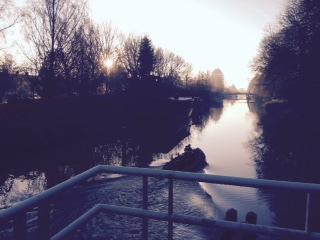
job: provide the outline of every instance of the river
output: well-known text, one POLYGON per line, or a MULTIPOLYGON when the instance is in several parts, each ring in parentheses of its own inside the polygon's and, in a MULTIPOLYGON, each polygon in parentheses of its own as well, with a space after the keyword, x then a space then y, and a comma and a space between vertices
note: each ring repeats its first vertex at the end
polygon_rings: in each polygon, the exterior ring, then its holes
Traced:
MULTIPOLYGON (((170 152, 151 150, 149 145, 142 145, 147 147, 143 148, 141 144, 137 147, 130 138, 123 143, 120 139, 103 145, 86 147, 70 146, 61 150, 61 154, 71 157, 76 157, 86 158, 90 156, 90 162, 86 164, 75 163, 71 164, 60 164, 54 167, 55 171, 38 163, 34 166, 23 166, 20 171, 9 168, 1 173, 1 178, 0 207, 5 208, 21 200, 44 191, 48 187, 69 177, 97 163, 123 165, 123 156, 126 156, 126 165, 135 166, 134 159, 142 156, 152 159, 146 164, 152 167, 159 167, 173 156, 182 152, 185 146, 189 144, 194 148, 198 147, 204 151, 209 165, 203 170, 208 174, 253 178, 261 178, 261 170, 257 165, 257 154, 256 147, 261 147, 257 141, 263 132, 258 124, 259 118, 257 112, 251 111, 247 102, 243 100, 234 101, 226 100, 222 109, 211 109, 207 119, 200 124, 191 126, 186 135, 180 138, 170 152), (126 147, 125 153, 122 146, 126 147)), ((200 183, 201 188, 194 184, 178 183, 174 192, 179 195, 175 200, 176 209, 219 219, 223 219, 227 208, 237 208, 239 221, 244 221, 247 212, 252 211, 257 212, 259 224, 302 228, 303 224, 303 200, 296 202, 299 206, 286 202, 293 196, 283 193, 258 189, 200 183)), ((130 178, 108 182, 104 182, 103 189, 118 189, 123 186, 121 198, 117 203, 121 202, 126 197, 134 199, 130 193, 138 198, 140 183, 130 178), (125 182, 130 182, 132 188, 125 187, 125 182)), ((156 191, 150 195, 151 203, 155 203, 157 209, 165 209, 166 201, 166 195, 159 197, 159 191, 164 191, 164 182, 154 180, 151 191, 156 191)), ((197 235, 198 239, 211 239, 205 231, 199 230, 188 232, 184 229, 175 228, 179 239, 184 239, 189 236, 197 235)), ((50 157, 51 158, 60 157, 59 153, 52 157, 52 151, 47 154, 38 154, 32 153, 28 156, 39 159, 50 157)), ((136 205, 135 200, 127 200, 127 205, 136 205)), ((82 190, 81 196, 87 191, 88 186, 85 186, 86 190, 82 190)), ((90 192, 98 187, 89 186, 90 192)), ((100 198, 99 194, 95 193, 96 199, 100 198)), ((120 197, 114 195, 113 200, 120 197)))
MULTIPOLYGON (((190 136, 185 140, 183 145, 191 144, 192 148, 201 148, 205 153, 208 161, 208 165, 204 171, 207 174, 251 178, 256 179, 257 175, 256 165, 253 159, 252 147, 250 145, 251 141, 261 133, 257 127, 258 116, 254 112, 250 112, 247 101, 241 100, 237 101, 225 101, 223 111, 212 111, 209 121, 201 128, 194 126, 192 127, 190 136)), ((269 208, 266 200, 269 196, 264 196, 260 194, 259 189, 229 186, 224 186, 211 184, 201 183, 201 187, 212 197, 214 207, 211 210, 216 218, 223 219, 227 210, 234 207, 238 212, 238 217, 239 221, 244 221, 246 213, 253 211, 258 214, 258 224, 272 225, 275 222, 274 215, 269 208)), ((181 152, 181 146, 172 150, 170 156, 177 152, 181 152)), ((157 162, 152 164, 156 165, 157 162)))
MULTIPOLYGON (((252 178, 257 178, 256 167, 252 159, 252 154, 249 143, 253 136, 258 133, 256 132, 257 116, 253 113, 249 111, 246 101, 239 101, 235 103, 226 102, 222 116, 218 122, 211 121, 201 133, 194 132, 191 145, 203 149, 207 157, 209 165, 204 171, 208 174, 252 178)), ((240 221, 244 221, 246 212, 253 211, 258 214, 258 223, 270 225, 272 222, 272 214, 269 209, 267 204, 261 197, 257 189, 228 186, 230 187, 210 184, 200 184, 212 197, 219 218, 223 218, 226 210, 230 208, 234 208, 238 210, 238 216, 240 221)))

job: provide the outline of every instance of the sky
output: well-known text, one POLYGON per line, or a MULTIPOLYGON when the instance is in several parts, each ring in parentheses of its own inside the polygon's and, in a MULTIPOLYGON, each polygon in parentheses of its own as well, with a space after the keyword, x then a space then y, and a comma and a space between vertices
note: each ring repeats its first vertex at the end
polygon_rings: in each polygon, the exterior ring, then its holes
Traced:
MULTIPOLYGON (((213 70, 218 67, 223 71, 227 85, 234 85, 239 88, 246 88, 252 76, 250 64, 256 54, 259 44, 265 33, 266 28, 275 22, 288 0, 89 0, 91 17, 98 23, 109 22, 121 32, 126 34, 147 35, 152 39, 154 45, 167 49, 181 56, 187 61, 193 65, 195 71, 213 70)), ((17 4, 21 5, 26 0, 16 0, 17 4)))
POLYGON ((121 31, 125 33, 146 34, 152 38, 154 44, 170 50, 180 55, 194 66, 195 71, 204 70, 213 70, 219 67, 224 73, 227 85, 235 85, 241 88, 246 88, 252 75, 250 68, 250 64, 256 53, 267 27, 275 22, 288 0, 90 0, 91 14, 97 22, 109 21, 121 31))

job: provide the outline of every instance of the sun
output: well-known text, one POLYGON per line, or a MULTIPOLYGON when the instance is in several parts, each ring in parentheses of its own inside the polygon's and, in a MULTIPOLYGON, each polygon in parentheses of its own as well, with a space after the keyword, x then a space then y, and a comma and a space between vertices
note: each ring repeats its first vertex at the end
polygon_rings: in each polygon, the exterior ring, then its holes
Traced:
POLYGON ((107 69, 111 69, 114 63, 115 62, 111 59, 108 59, 104 60, 104 65, 107 69))

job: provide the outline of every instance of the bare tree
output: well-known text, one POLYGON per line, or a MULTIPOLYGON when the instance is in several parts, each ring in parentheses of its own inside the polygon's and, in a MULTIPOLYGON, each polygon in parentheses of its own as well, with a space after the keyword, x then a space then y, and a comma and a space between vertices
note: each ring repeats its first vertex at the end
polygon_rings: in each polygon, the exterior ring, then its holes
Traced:
POLYGON ((11 27, 16 23, 18 19, 18 14, 19 16, 17 9, 14 8, 14 5, 12 0, 1 0, 0 5, 0 35, 4 36, 4 32, 11 27))
POLYGON ((192 68, 191 64, 187 63, 183 58, 167 50, 164 50, 160 48, 158 48, 155 53, 156 59, 155 70, 154 70, 156 75, 160 77, 169 79, 174 80, 177 82, 181 81, 185 81, 186 82, 190 80, 192 72, 192 68))
MULTIPOLYGON (((60 79, 67 65, 66 61, 70 55, 71 43, 74 35, 82 21, 86 15, 86 0, 77 0, 29 0, 25 14, 25 31, 27 40, 31 44, 32 54, 28 53, 28 58, 34 65, 37 70, 43 73, 44 81, 51 84, 44 87, 55 88, 58 76, 60 79)), ((54 95, 56 90, 52 89, 46 89, 50 91, 46 93, 51 96, 54 95)))
POLYGON ((102 65, 101 60, 103 56, 103 43, 101 42, 101 38, 99 34, 99 29, 88 19, 76 32, 72 41, 71 53, 71 77, 73 84, 72 89, 76 90, 81 95, 93 95, 97 93, 97 89, 100 84, 104 81, 102 74, 102 65))
POLYGON ((37 57, 42 60, 50 53, 54 55, 54 52, 58 49, 65 49, 69 46, 74 33, 81 22, 86 13, 86 5, 84 1, 72 0, 67 1, 61 0, 29 0, 25 17, 26 36, 29 41, 35 48, 37 57))
POLYGON ((155 56, 156 60, 155 63, 155 67, 154 71, 155 75, 161 77, 165 77, 166 75, 168 63, 167 62, 167 58, 165 56, 164 50, 161 48, 157 48, 155 51, 155 56))
MULTIPOLYGON (((101 49, 102 52, 100 61, 102 62, 101 67, 101 69, 105 76, 104 78, 105 82, 103 83, 104 85, 105 93, 108 94, 110 89, 111 69, 110 63, 114 63, 117 57, 117 53, 119 48, 119 36, 120 36, 117 29, 112 26, 110 22, 106 22, 99 26, 99 30, 101 49)), ((113 66, 113 69, 115 69, 115 66, 113 66)))
POLYGON ((99 32, 103 49, 102 50, 103 58, 101 59, 105 60, 109 59, 113 59, 116 57, 115 55, 118 48, 119 38, 119 34, 117 29, 112 26, 110 22, 106 22, 99 27, 99 32))
POLYGON ((18 70, 18 68, 16 62, 14 60, 13 56, 10 54, 4 54, 4 56, 1 60, 0 58, 0 71, 4 72, 13 73, 18 70))
POLYGON ((13 2, 13 0, 1 0, 0 3, 0 50, 3 50, 5 47, 1 44, 5 44, 5 41, 4 41, 9 29, 13 27, 18 21, 20 17, 20 12, 15 6, 13 2))
POLYGON ((122 36, 121 45, 121 46, 118 51, 118 55, 117 60, 120 65, 123 69, 125 69, 129 76, 133 78, 137 78, 139 74, 139 60, 140 44, 141 38, 130 35, 131 36, 127 37, 122 36))

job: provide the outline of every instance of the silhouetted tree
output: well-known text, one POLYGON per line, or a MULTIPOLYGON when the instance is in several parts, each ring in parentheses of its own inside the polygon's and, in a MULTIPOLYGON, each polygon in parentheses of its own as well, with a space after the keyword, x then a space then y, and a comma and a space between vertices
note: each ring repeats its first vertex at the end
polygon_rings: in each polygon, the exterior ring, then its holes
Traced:
POLYGON ((102 53, 103 48, 98 30, 88 19, 83 25, 79 27, 74 36, 71 43, 71 48, 70 61, 72 66, 70 75, 71 81, 71 90, 81 95, 93 95, 97 94, 97 90, 99 85, 103 83, 103 78, 101 70, 102 63, 101 62, 103 51, 102 53))
POLYGON ((109 79, 110 94, 113 96, 120 96, 125 94, 128 88, 128 76, 127 72, 118 65, 113 68, 114 70, 110 72, 108 77, 109 79))
POLYGON ((117 29, 113 27, 110 22, 109 24, 108 22, 99 26, 99 33, 101 40, 100 39, 102 46, 102 56, 103 54, 102 60, 104 61, 110 59, 116 59, 116 57, 117 51, 119 47, 117 44, 119 38, 119 34, 117 29))
POLYGON ((214 90, 212 77, 212 73, 211 71, 208 71, 204 72, 199 72, 198 74, 193 81, 191 81, 188 88, 190 92, 190 95, 193 96, 198 97, 202 99, 207 103, 209 104, 214 103, 218 101, 220 101, 220 93, 218 93, 214 90))
POLYGON ((111 23, 107 22, 101 25, 100 24, 99 30, 100 40, 102 48, 102 59, 101 59, 104 64, 102 64, 102 70, 104 74, 105 78, 104 77, 105 83, 104 81, 105 89, 105 93, 108 94, 108 90, 110 90, 110 79, 111 69, 109 69, 115 66, 107 66, 106 63, 107 61, 111 61, 115 64, 117 56, 117 51, 119 48, 118 44, 119 42, 119 35, 118 30, 111 25, 111 23))
POLYGON ((69 1, 59 0, 29 0, 27 10, 25 14, 25 27, 27 39, 31 45, 33 51, 33 55, 29 55, 28 57, 34 65, 36 70, 38 70, 41 76, 40 79, 47 82, 40 87, 47 89, 41 93, 44 93, 43 97, 51 97, 65 92, 58 89, 60 85, 58 82, 63 81, 68 78, 68 59, 69 59, 71 43, 74 35, 86 14, 86 6, 84 1, 73 0, 69 1))
POLYGON ((65 69, 66 55, 62 49, 55 49, 53 66, 52 61, 53 57, 51 57, 51 53, 50 51, 43 61, 39 70, 38 75, 38 83, 36 87, 37 92, 43 97, 48 98, 67 94, 67 85, 65 73, 65 69))
POLYGON ((153 46, 152 45, 151 40, 146 36, 144 37, 143 37, 140 43, 139 50, 138 65, 139 63, 139 74, 140 78, 145 78, 149 76, 154 70, 156 60, 153 46))
POLYGON ((128 73, 128 77, 130 78, 134 78, 134 79, 138 78, 139 72, 139 54, 140 42, 140 38, 131 35, 127 37, 122 36, 120 47, 118 50, 117 59, 118 64, 128 73))
POLYGON ((316 100, 320 88, 320 84, 318 78, 318 70, 320 67, 319 55, 320 57, 320 48, 319 44, 320 38, 320 2, 316 0, 292 0, 287 8, 280 21, 280 26, 277 31, 272 31, 266 36, 261 45, 260 51, 253 65, 255 71, 259 74, 264 76, 261 80, 260 85, 270 96, 287 99, 291 102, 299 103, 303 100, 316 100))
POLYGON ((8 91, 11 87, 13 82, 11 77, 7 71, 1 71, 0 74, 0 102, 1 104, 4 100, 4 97, 8 91))
POLYGON ((1 61, 0 72, 0 103, 2 103, 4 97, 9 90, 14 88, 14 84, 13 79, 11 75, 13 71, 13 59, 7 56, 1 61))
POLYGON ((177 85, 182 84, 182 81, 190 80, 192 71, 192 66, 188 63, 182 58, 169 51, 158 48, 155 52, 155 59, 156 59, 155 63, 154 74, 157 76, 168 80, 171 81, 177 85))

